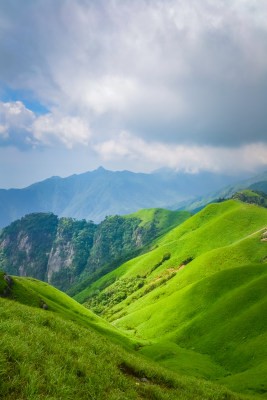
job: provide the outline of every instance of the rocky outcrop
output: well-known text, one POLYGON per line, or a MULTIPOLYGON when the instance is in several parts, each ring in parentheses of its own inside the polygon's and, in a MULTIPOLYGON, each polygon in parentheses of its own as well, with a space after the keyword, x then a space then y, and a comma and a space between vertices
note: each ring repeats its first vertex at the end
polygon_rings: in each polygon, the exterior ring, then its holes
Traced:
POLYGON ((49 255, 47 267, 47 280, 50 284, 53 273, 57 272, 64 268, 70 268, 71 265, 74 257, 75 252, 73 246, 71 242, 66 242, 68 243, 60 244, 54 244, 49 255))
POLYGON ((11 289, 14 283, 13 278, 11 276, 4 274, 4 279, 7 285, 4 290, 2 294, 5 297, 9 297, 11 294, 11 289))
POLYGON ((18 233, 18 242, 17 244, 18 250, 23 251, 25 251, 26 254, 29 258, 29 255, 31 251, 32 245, 30 241, 29 242, 29 237, 26 232, 22 231, 18 233))
POLYGON ((116 216, 107 218, 99 225, 84 220, 79 221, 69 218, 59 218, 50 213, 37 213, 28 215, 0 231, 0 269, 10 274, 25 277, 29 276, 47 282, 64 291, 68 289, 73 282, 86 278, 105 267, 116 268, 121 263, 134 255, 147 243, 151 242, 161 231, 154 222, 161 220, 155 211, 148 220, 147 215, 145 224, 139 216, 116 216))
POLYGON ((45 310, 48 310, 48 307, 45 301, 43 300, 41 300, 41 308, 45 310))

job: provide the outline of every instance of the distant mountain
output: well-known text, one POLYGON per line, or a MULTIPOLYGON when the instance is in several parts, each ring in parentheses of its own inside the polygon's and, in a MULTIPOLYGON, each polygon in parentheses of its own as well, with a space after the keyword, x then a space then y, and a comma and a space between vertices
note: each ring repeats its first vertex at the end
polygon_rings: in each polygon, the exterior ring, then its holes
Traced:
POLYGON ((206 172, 197 174, 176 173, 172 170, 165 169, 149 174, 122 171, 112 172, 101 167, 94 171, 72 176, 65 178, 53 177, 25 188, 19 189, 0 190, 0 229, 27 214, 35 212, 51 212, 61 217, 70 217, 80 219, 92 220, 97 223, 103 220, 107 215, 128 214, 143 208, 151 208, 160 207, 167 208, 172 204, 198 196, 202 196, 213 190, 217 190, 223 186, 234 182, 234 179, 228 176, 206 172))
POLYGON ((191 212, 183 211, 178 212, 162 209, 141 210, 128 216, 114 216, 107 218, 98 225, 84 220, 79 221, 64 217, 60 219, 52 213, 38 213, 30 214, 12 223, 0 232, 0 269, 7 273, 19 276, 36 278, 50 283, 62 290, 68 289, 71 284, 79 282, 79 279, 94 275, 95 279, 115 268, 123 262, 140 254, 144 246, 152 241, 161 234, 184 221, 191 216, 191 212))
POLYGON ((265 181, 261 181, 254 183, 253 184, 249 186, 249 189, 260 191, 265 193, 266 195, 267 193, 267 178, 265 181))
POLYGON ((243 180, 237 183, 229 185, 224 187, 219 190, 212 191, 208 194, 196 197, 195 198, 178 202, 167 208, 174 210, 188 210, 193 212, 197 212, 202 209, 207 205, 222 199, 229 199, 237 192, 239 192, 245 189, 251 189, 261 191, 267 194, 267 170, 261 174, 255 176, 246 180, 243 180))

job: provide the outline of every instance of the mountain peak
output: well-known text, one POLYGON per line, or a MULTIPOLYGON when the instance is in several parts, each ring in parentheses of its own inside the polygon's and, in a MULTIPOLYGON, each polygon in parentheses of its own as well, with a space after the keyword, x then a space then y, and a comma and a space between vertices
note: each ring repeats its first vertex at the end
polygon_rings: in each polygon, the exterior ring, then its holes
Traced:
POLYGON ((107 171, 106 170, 104 167, 100 166, 94 171, 101 172, 107 171))

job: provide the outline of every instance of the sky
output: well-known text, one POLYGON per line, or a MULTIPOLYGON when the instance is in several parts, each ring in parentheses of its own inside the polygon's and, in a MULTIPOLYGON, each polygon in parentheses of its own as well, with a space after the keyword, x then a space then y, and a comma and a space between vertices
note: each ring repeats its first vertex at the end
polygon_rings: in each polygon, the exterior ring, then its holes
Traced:
POLYGON ((65 176, 94 169, 101 165, 107 169, 149 172, 162 167, 169 167, 178 171, 194 173, 205 171, 228 174, 254 174, 267 169, 267 2, 259 0, 27 0, 0 0, 0 188, 22 187, 54 175, 65 176))

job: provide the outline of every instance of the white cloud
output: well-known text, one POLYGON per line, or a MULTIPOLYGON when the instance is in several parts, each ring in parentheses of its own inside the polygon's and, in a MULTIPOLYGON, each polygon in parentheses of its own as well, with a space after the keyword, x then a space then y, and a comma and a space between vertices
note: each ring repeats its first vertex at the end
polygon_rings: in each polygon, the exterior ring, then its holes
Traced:
POLYGON ((5 121, 7 125, 18 126, 22 126, 26 127, 34 118, 34 114, 31 110, 27 109, 21 101, 16 101, 14 102, 0 102, 0 122, 5 121))
POLYGON ((87 119, 79 117, 63 115, 56 110, 52 113, 38 116, 24 106, 22 102, 0 103, 0 136, 4 144, 23 148, 40 147, 55 147, 59 144, 68 149, 81 145, 94 150, 99 159, 100 165, 104 159, 112 168, 112 163, 122 166, 129 166, 134 170, 151 170, 162 167, 168 167, 193 173, 203 170, 232 173, 244 171, 255 171, 259 168, 267 166, 267 145, 259 142, 234 147, 188 144, 164 143, 164 137, 162 141, 148 140, 123 131, 118 135, 113 135, 109 138, 96 137, 92 133, 87 119))
POLYGON ((78 117, 63 116, 56 114, 48 114, 38 117, 34 122, 32 127, 33 133, 33 137, 40 143, 46 145, 50 145, 56 140, 63 143, 67 148, 71 148, 75 144, 80 144, 87 145, 91 134, 88 124, 78 117))
POLYGON ((56 142, 64 144, 67 148, 71 148, 74 144, 80 144, 87 145, 91 134, 88 121, 84 120, 79 117, 75 117, 63 115, 57 111, 43 115, 37 117, 31 110, 27 109, 21 101, 0 103, 0 134, 5 144, 11 144, 19 147, 27 145, 54 145, 56 142))
POLYGON ((1 125, 0 123, 0 135, 2 135, 2 138, 8 138, 8 125, 1 125))
POLYGON ((31 110, 27 109, 21 101, 9 102, 4 102, 6 103, 0 101, 0 134, 4 144, 11 143, 23 144, 25 137, 25 133, 27 133, 31 126, 31 125, 35 118, 34 114, 31 110))
POLYGON ((103 76, 102 78, 96 81, 87 81, 83 94, 81 98, 84 103, 89 109, 93 110, 95 114, 100 115, 108 111, 123 111, 127 103, 126 99, 131 97, 135 92, 135 83, 129 79, 121 77, 115 76, 103 76))
POLYGON ((168 167, 191 173, 195 173, 202 170, 217 172, 223 172, 235 174, 243 171, 252 172, 261 167, 267 166, 267 145, 260 143, 242 146, 238 148, 227 147, 199 146, 170 145, 157 142, 145 142, 142 138, 137 138, 126 132, 122 132, 117 138, 98 144, 94 146, 95 151, 105 160, 109 161, 116 160, 118 157, 126 161, 131 160, 138 166, 143 166, 150 165, 151 169, 164 167, 168 167))

